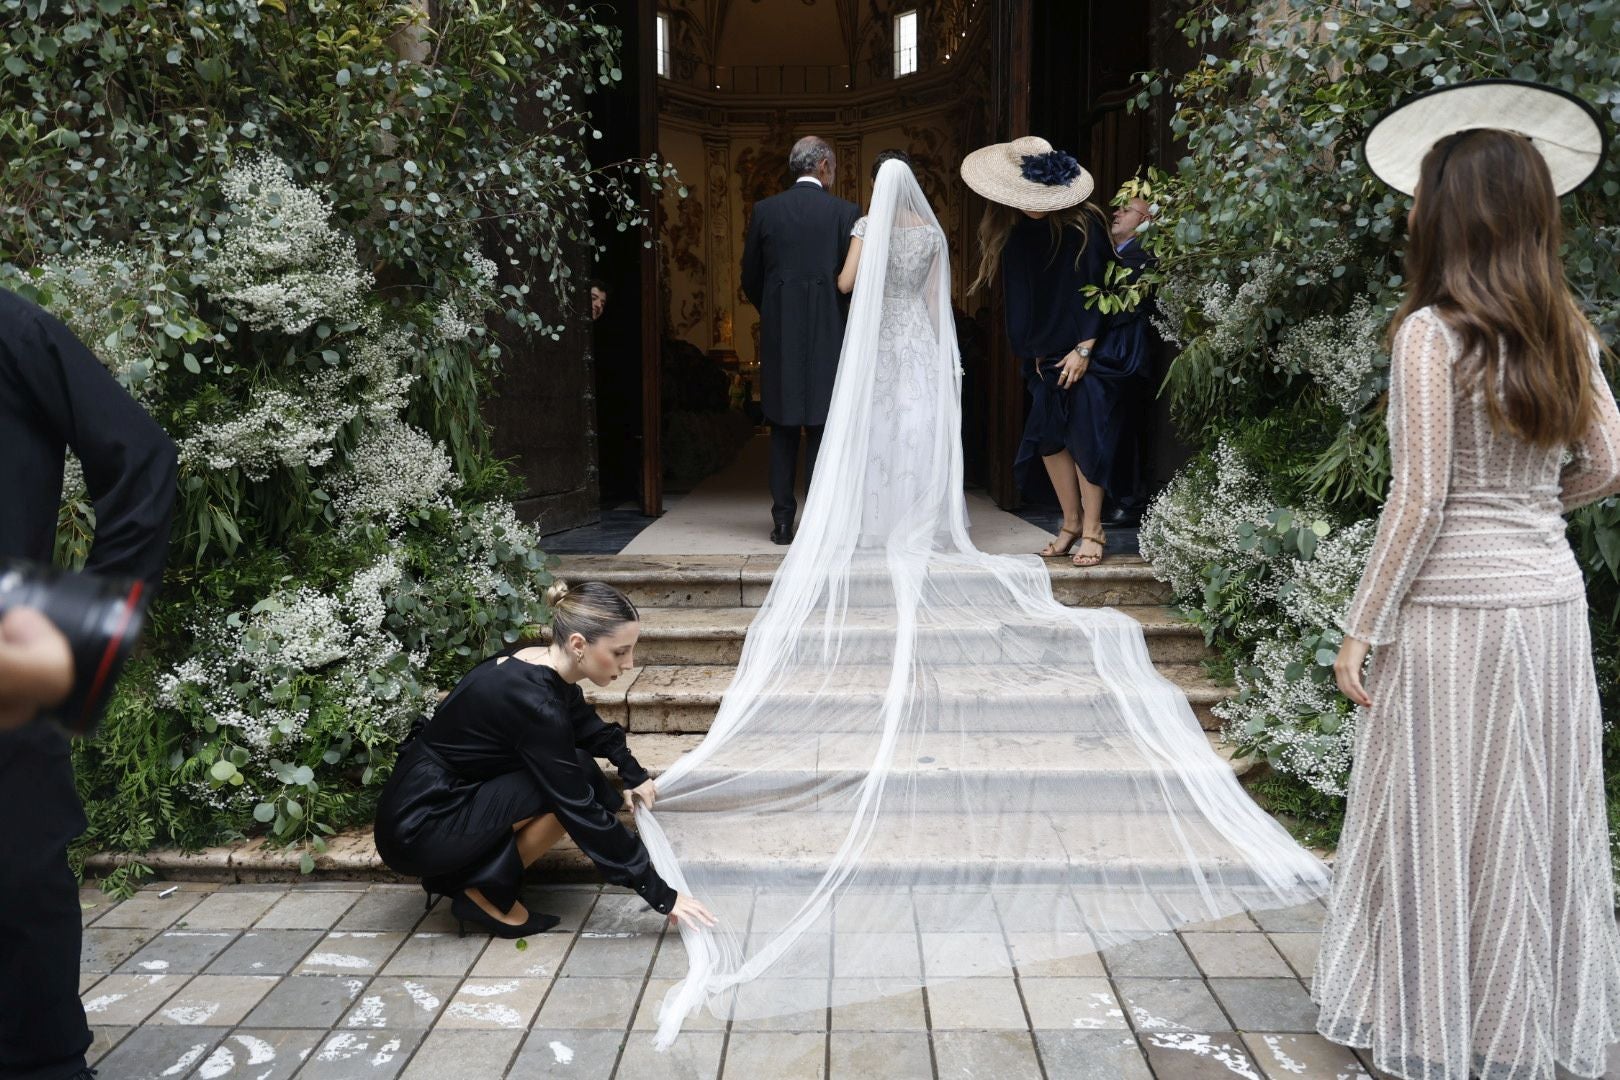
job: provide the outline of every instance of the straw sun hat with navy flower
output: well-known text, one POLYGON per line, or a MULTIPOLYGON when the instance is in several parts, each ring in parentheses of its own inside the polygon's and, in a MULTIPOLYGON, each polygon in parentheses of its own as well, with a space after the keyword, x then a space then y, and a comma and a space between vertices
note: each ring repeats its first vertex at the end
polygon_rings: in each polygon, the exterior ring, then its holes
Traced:
POLYGON ((1027 135, 1009 142, 990 145, 968 155, 960 165, 961 176, 971 189, 990 201, 1027 211, 1048 212, 1065 209, 1086 200, 1095 188, 1093 178, 1071 155, 1054 149, 1046 139, 1027 135))

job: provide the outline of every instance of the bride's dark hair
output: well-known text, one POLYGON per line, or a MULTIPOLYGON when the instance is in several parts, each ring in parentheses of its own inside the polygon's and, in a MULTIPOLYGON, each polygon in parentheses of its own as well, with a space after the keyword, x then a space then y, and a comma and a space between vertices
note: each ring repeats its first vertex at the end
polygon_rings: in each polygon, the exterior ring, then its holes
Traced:
POLYGON ((914 171, 913 163, 907 153, 898 149, 885 149, 877 154, 872 164, 871 175, 874 182, 882 165, 889 160, 898 160, 914 171))

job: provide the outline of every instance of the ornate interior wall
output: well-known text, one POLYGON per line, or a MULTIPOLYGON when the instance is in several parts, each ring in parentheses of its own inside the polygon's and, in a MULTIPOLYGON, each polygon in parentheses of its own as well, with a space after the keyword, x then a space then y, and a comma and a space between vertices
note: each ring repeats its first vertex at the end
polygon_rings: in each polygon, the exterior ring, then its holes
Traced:
POLYGON ((746 365, 757 355, 757 312, 741 294, 738 272, 751 205, 787 186, 786 155, 795 138, 814 133, 832 141, 838 156, 837 193, 864 206, 871 192, 870 163, 883 148, 903 148, 913 159, 919 179, 950 237, 957 305, 971 312, 983 298, 966 299, 963 254, 970 251, 981 203, 962 185, 956 170, 962 155, 990 139, 988 18, 989 0, 942 0, 936 3, 900 3, 895 0, 772 0, 671 0, 660 8, 671 20, 672 74, 659 83, 659 149, 675 165, 689 190, 686 199, 670 188, 663 195, 660 253, 666 333, 706 350, 732 348, 746 365), (892 13, 912 7, 920 12, 919 71, 900 79, 892 79, 892 13))

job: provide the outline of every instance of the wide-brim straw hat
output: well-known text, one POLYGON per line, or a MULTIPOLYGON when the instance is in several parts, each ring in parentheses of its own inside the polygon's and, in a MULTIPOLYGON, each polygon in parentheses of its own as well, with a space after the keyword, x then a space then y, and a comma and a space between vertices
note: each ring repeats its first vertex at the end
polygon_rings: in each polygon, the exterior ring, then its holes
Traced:
POLYGON ((1070 156, 1054 150, 1047 140, 1034 136, 1025 136, 1006 143, 993 144, 970 153, 960 165, 960 174, 971 189, 988 200, 1022 210, 1045 212, 1060 210, 1079 204, 1091 195, 1095 187, 1093 177, 1070 156))
POLYGON ((1585 100, 1557 88, 1514 79, 1483 79, 1425 91, 1401 102, 1378 120, 1367 135, 1364 146, 1367 163, 1375 175, 1395 189, 1411 196, 1419 183, 1421 164, 1428 151, 1445 136, 1476 129, 1506 130, 1526 136, 1547 163, 1556 192, 1561 196, 1578 189, 1598 171, 1605 157, 1606 130, 1599 112, 1585 100))

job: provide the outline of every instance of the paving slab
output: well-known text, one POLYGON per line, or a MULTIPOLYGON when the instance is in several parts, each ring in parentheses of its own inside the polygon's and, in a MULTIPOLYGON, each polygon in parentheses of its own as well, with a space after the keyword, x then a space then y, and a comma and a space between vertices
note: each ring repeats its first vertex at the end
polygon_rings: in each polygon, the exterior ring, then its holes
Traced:
POLYGON ((1135 1037, 1126 1032, 1113 1031, 1035 1030, 1035 1038, 1047 1076, 1067 1080, 1153 1080, 1144 1055, 1135 1037))
POLYGON ((642 986, 641 979, 625 978, 582 978, 558 979, 551 982, 551 989, 540 1009, 536 1025, 548 1028, 613 1029, 623 1032, 629 1027, 642 986))
POLYGON ((586 931, 579 935, 558 972, 565 977, 621 977, 644 976, 649 970, 661 936, 658 932, 646 933, 602 934, 586 931))
POLYGON ((1211 978, 1209 985, 1238 1030, 1309 1033, 1315 1031, 1318 1011, 1302 984, 1293 978, 1211 978))
POLYGON ((1208 1032, 1230 1030, 1231 1026, 1205 981, 1194 978, 1115 978, 1114 985, 1134 1029, 1139 1032, 1177 1031, 1186 1032, 1208 1032))
POLYGON ((1264 934, 1258 932, 1232 933, 1185 932, 1180 937, 1205 977, 1293 977, 1294 973, 1264 934))
POLYGON ((336 924, 337 930, 411 932, 426 913, 424 903, 426 895, 419 886, 380 884, 371 887, 342 915, 336 924))
POLYGON ((777 1080, 818 1080, 826 1075, 827 1034, 822 1033, 749 1031, 733 1033, 728 1040, 723 1068, 721 1075, 726 1080, 755 1080, 767 1076, 777 1080))
POLYGON ((243 933, 209 965, 207 972, 213 974, 251 974, 284 975, 290 973, 324 936, 320 930, 250 930, 243 933))
POLYGON ((148 943, 158 932, 151 929, 137 929, 92 926, 82 931, 80 972, 110 973, 148 943))
POLYGON ((1246 1080, 1264 1080, 1240 1037, 1231 1033, 1158 1032, 1142 1036, 1142 1041, 1151 1067, 1158 1080, 1214 1080, 1222 1077, 1246 1080))
POLYGON ((188 1026, 238 1025, 278 981, 275 976, 200 975, 193 978, 163 1003, 149 1018, 149 1024, 188 1026))
POLYGON ((116 970, 122 973, 200 973, 237 938, 239 932, 232 930, 171 929, 161 932, 120 964, 116 970))
POLYGON ((1252 917, 1262 930, 1270 932, 1315 932, 1321 930, 1326 914, 1326 909, 1320 901, 1314 901, 1293 907, 1252 912, 1252 917))
POLYGON ((382 977, 371 980, 339 1026, 347 1028, 430 1028, 440 1016, 446 1004, 457 989, 458 980, 451 978, 413 978, 382 977))
MULTIPOLYGON (((677 979, 653 979, 648 981, 642 994, 632 1027, 635 1032, 651 1032, 657 1030, 659 1010, 667 992, 677 984, 677 979)), ((701 1032, 725 1032, 728 1020, 715 1015, 705 1006, 686 1019, 682 1027, 682 1039, 686 1031, 701 1032)))
POLYGON ((446 1080, 453 1077, 502 1077, 516 1055, 525 1033, 517 1031, 492 1031, 440 1029, 431 1032, 416 1050, 402 1075, 404 1080, 446 1080))
POLYGON ((1282 1033, 1278 1034, 1243 1033, 1243 1040, 1267 1080, 1356 1080, 1370 1075, 1351 1050, 1332 1043, 1315 1034, 1282 1033))
POLYGON ((282 978, 246 1018, 247 1026, 269 1028, 313 1028, 326 1029, 335 1026, 368 984, 369 980, 363 977, 348 977, 324 975, 296 975, 282 978))
POLYGON ((925 1032, 865 1031, 834 1031, 829 1038, 830 1076, 836 1079, 881 1074, 885 1080, 932 1080, 934 1073, 930 1040, 925 1032))
POLYGON ((423 1031, 403 1029, 347 1029, 329 1034, 309 1056, 304 1067, 297 1075, 300 1080, 386 1080, 399 1075, 408 1059, 425 1036, 423 1031))
POLYGON ((82 1001, 90 1024, 111 1026, 131 1026, 140 1024, 165 1001, 182 988, 191 976, 156 974, 112 974, 99 981, 82 1001))
MULTIPOLYGON (((297 974, 329 974, 368 975, 377 974, 402 950, 407 940, 403 933, 383 931, 333 931, 321 937, 297 967, 297 974)), ((431 974, 423 971, 391 971, 387 974, 431 974)))
MULTIPOLYGON (((625 1043, 616 1076, 624 1080, 638 1080, 642 1078, 656 1078, 660 1080, 714 1080, 719 1075, 722 1050, 726 1037, 720 1032, 692 1031, 689 1036, 686 1032, 668 1051, 656 1051, 651 1035, 641 1032, 633 1032, 625 1043)), ((845 1073, 844 1076, 858 1076, 860 1073, 845 1073)))
POLYGON ((113 1080, 166 1080, 189 1075, 227 1034, 228 1028, 189 1028, 157 1026, 143 1026, 130 1031, 117 1045, 95 1064, 99 1075, 113 1080))
POLYGON ((554 1029, 538 1027, 529 1032, 508 1076, 508 1080, 549 1080, 559 1077, 569 1080, 607 1080, 612 1076, 620 1054, 627 1044, 623 1030, 606 1030, 554 1029))
POLYGON ((555 976, 574 943, 571 936, 559 933, 548 933, 525 939, 521 948, 516 941, 491 939, 472 966, 470 974, 476 977, 502 977, 545 978, 555 976))
POLYGON ((1272 944, 1283 956, 1298 977, 1308 985, 1314 976, 1320 945, 1320 934, 1312 932, 1269 933, 1272 944))
POLYGON ((1129 1025, 1124 1011, 1107 978, 1026 978, 1019 981, 1028 1013, 1030 1026, 1034 1029, 1102 1030, 1129 1030, 1129 1025))
POLYGON ((192 1076, 205 1080, 287 1080, 303 1065, 306 1057, 326 1037, 324 1030, 266 1029, 239 1028, 221 1040, 192 1076))
POLYGON ((1178 937, 1173 934, 1163 934, 1111 948, 1101 954, 1110 977, 1148 977, 1155 978, 1200 976, 1197 967, 1178 937))
POLYGON ((135 1028, 127 1026, 115 1026, 91 1025, 92 1043, 86 1053, 87 1063, 94 1065, 135 1028))
POLYGON ((934 1031, 961 1030, 1003 1030, 1028 1031, 1028 1021, 1016 982, 1010 978, 973 978, 928 986, 927 998, 934 1031))
POLYGON ((149 887, 118 904, 93 922, 96 927, 159 930, 166 929, 200 903, 208 893, 182 890, 165 897, 159 895, 164 890, 149 887))
POLYGON ((266 891, 219 891, 207 896, 186 914, 183 921, 187 929, 244 930, 253 926, 280 899, 284 892, 266 891))
POLYGON ((81 918, 81 925, 87 926, 107 914, 117 905, 118 901, 109 896, 97 887, 82 887, 79 891, 81 918))
MULTIPOLYGON (((830 1025, 833 1031, 926 1032, 928 1027, 923 991, 918 988, 873 999, 833 1005, 830 1025)), ((840 1000, 840 980, 835 980, 833 990, 834 1000, 840 1000)))
POLYGON ((445 1009, 439 1026, 447 1028, 503 1029, 520 1030, 528 1027, 552 985, 552 980, 514 978, 492 979, 470 979, 463 982, 445 1009))
POLYGON ((419 931, 404 939, 382 970, 382 974, 393 976, 435 976, 458 977, 466 974, 492 939, 484 935, 471 935, 463 937, 452 934, 419 931))
POLYGON ((255 925, 258 929, 331 929, 362 894, 358 891, 312 889, 290 891, 271 906, 255 925))
POLYGON ((939 1080, 982 1080, 986 1078, 1037 1077, 1041 1075, 1033 1037, 1029 1031, 936 1031, 933 1041, 939 1080))

